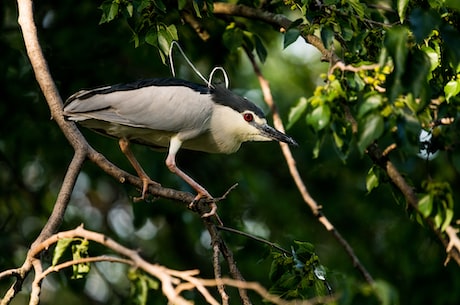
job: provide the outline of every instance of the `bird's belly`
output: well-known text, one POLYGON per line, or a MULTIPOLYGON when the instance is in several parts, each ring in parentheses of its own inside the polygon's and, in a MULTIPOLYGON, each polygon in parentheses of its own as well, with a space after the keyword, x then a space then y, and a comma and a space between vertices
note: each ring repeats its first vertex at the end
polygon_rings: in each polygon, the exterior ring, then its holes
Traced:
MULTIPOLYGON (((104 135, 115 138, 126 138, 131 142, 151 147, 156 149, 169 148, 170 138, 179 134, 179 138, 181 133, 166 131, 156 130, 145 128, 134 127, 97 120, 86 120, 84 121, 78 122, 83 126, 104 135)), ((225 142, 217 140, 207 131, 199 135, 189 139, 183 139, 182 148, 186 149, 206 152, 211 153, 232 153, 238 150, 241 143, 236 141, 225 142)))
POLYGON ((177 133, 164 131, 155 130, 144 128, 133 127, 101 121, 95 120, 87 120, 79 123, 83 126, 104 135, 115 138, 127 138, 131 142, 140 144, 148 146, 155 148, 168 148, 171 137, 177 133))

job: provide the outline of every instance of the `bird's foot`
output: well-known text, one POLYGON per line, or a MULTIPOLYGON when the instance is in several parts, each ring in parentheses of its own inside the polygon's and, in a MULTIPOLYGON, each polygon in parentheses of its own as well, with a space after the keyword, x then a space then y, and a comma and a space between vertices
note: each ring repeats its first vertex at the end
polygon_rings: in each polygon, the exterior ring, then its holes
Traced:
POLYGON ((212 216, 215 216, 218 222, 222 225, 222 220, 221 222, 220 218, 217 213, 217 203, 216 205, 217 200, 212 197, 205 189, 204 192, 202 192, 198 193, 194 199, 189 205, 189 209, 194 209, 198 202, 203 198, 210 208, 211 209, 207 212, 202 214, 201 217, 204 218, 208 218, 212 216))
POLYGON ((161 184, 155 181, 154 181, 147 176, 140 177, 140 180, 141 178, 143 184, 141 196, 139 197, 135 197, 132 199, 136 202, 140 202, 139 201, 145 200, 149 185, 157 186, 161 186, 161 184))

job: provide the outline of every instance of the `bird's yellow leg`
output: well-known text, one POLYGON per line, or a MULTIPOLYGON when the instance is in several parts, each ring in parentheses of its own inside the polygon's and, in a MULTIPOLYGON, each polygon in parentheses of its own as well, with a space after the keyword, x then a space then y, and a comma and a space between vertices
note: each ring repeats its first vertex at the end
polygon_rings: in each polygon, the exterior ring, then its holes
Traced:
POLYGON ((119 145, 121 150, 127 158, 137 173, 143 184, 142 193, 141 192, 141 197, 134 197, 134 200, 137 201, 144 200, 149 185, 155 185, 159 186, 160 184, 152 180, 145 172, 137 160, 129 147, 129 140, 125 138, 120 138, 119 141, 119 145))

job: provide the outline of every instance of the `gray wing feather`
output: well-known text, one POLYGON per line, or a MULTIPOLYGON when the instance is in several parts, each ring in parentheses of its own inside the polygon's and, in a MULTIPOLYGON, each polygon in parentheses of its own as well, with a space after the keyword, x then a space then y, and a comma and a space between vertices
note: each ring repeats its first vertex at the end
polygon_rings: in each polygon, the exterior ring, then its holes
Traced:
POLYGON ((69 98, 64 110, 64 114, 69 120, 80 121, 92 119, 134 127, 175 132, 187 130, 195 130, 204 128, 203 124, 207 124, 212 112, 212 98, 210 94, 204 94, 185 86, 148 86, 133 90, 115 91, 100 94, 96 92, 108 87, 95 89, 95 95, 89 94, 92 90, 83 90, 76 93, 69 98))

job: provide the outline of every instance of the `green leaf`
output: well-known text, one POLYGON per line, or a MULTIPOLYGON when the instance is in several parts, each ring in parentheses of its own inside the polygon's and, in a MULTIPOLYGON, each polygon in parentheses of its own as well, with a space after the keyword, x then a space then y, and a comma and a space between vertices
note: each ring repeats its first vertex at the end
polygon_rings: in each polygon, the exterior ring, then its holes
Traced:
POLYGON ((119 6, 117 2, 113 2, 110 8, 107 18, 107 22, 108 22, 116 18, 118 14, 118 12, 119 6))
POLYGON ((445 96, 447 101, 449 102, 449 100, 459 94, 460 90, 460 80, 458 79, 457 79, 449 81, 445 86, 444 89, 445 96))
POLYGON ((288 47, 288 46, 296 41, 300 35, 300 31, 296 28, 291 28, 284 34, 284 38, 283 47, 284 49, 288 47))
POLYGON ((236 51, 237 49, 238 48, 242 46, 243 42, 243 32, 240 28, 236 27, 234 23, 233 23, 228 26, 223 34, 223 42, 226 47, 232 52, 236 51))
POLYGON ((397 0, 397 8, 398 14, 400 18, 400 22, 403 23, 404 23, 405 16, 407 7, 409 1, 407 0, 397 0))
POLYGON ((192 1, 192 4, 195 12, 198 18, 202 18, 200 10, 200 6, 199 8, 197 1, 192 1))
MULTIPOLYGON (((88 248, 89 244, 88 240, 84 239, 80 241, 80 243, 72 245, 72 248, 73 260, 77 260, 88 257, 88 248)), ((89 273, 90 269, 90 263, 78 263, 80 264, 76 264, 72 265, 73 271, 72 279, 79 279, 83 278, 89 273)))
POLYGON ((362 118, 363 117, 370 112, 379 108, 382 104, 382 95, 378 94, 373 94, 369 96, 365 99, 365 101, 360 106, 358 110, 358 118, 362 118))
POLYGON ((308 103, 307 104, 307 100, 305 97, 301 97, 295 106, 291 108, 288 117, 288 123, 286 128, 289 129, 295 124, 302 115, 307 107, 308 103))
POLYGON ((428 35, 432 33, 433 30, 438 28, 441 23, 441 18, 437 12, 433 10, 425 10, 420 8, 416 8, 411 11, 410 17, 410 26, 413 33, 416 39, 417 43, 421 43, 428 35))
POLYGON ((389 52, 389 55, 393 58, 395 67, 396 77, 400 79, 405 69, 409 49, 408 49, 407 45, 409 33, 406 27, 399 26, 395 26, 387 31, 384 42, 386 47, 389 52))
POLYGON ((399 304, 399 300, 398 296, 399 294, 397 290, 387 282, 382 280, 376 280, 373 284, 373 288, 375 294, 379 300, 379 304, 384 305, 388 305, 399 304))
POLYGON ((427 217, 431 214, 433 207, 433 196, 430 194, 425 194, 424 196, 419 199, 418 205, 418 209, 421 214, 426 218, 427 217))
POLYGON ((116 1, 104 1, 99 8, 102 10, 102 14, 101 19, 99 22, 99 24, 107 23, 113 20, 117 17, 118 13, 119 5, 116 1))
POLYGON ((147 33, 145 36, 145 42, 153 46, 158 47, 158 32, 156 27, 152 27, 147 33))
POLYGON ((334 31, 328 26, 323 26, 321 29, 321 34, 320 32, 321 38, 321 39, 325 47, 329 49, 331 46, 333 42, 334 38, 334 31))
POLYGON ((159 285, 158 281, 143 273, 138 269, 131 268, 128 272, 127 276, 130 281, 131 285, 130 293, 133 304, 139 305, 143 305, 147 304, 148 298, 148 294, 149 290, 153 289, 158 291, 159 285))
POLYGON ((372 113, 366 116, 361 125, 360 132, 359 140, 357 145, 360 152, 363 153, 370 144, 376 140, 383 134, 384 130, 384 122, 382 116, 378 113, 372 113))
POLYGON ((454 210, 452 209, 446 209, 444 214, 445 214, 443 223, 442 224, 440 229, 443 233, 450 224, 453 219, 454 215, 454 210))
POLYGON ((456 9, 454 10, 460 11, 460 1, 456 0, 445 0, 444 3, 446 6, 452 9, 456 9))
POLYGON ((388 96, 390 101, 394 101, 404 90, 403 83, 403 75, 406 70, 406 63, 409 53, 409 49, 407 45, 408 41, 409 33, 407 28, 400 26, 396 26, 389 29, 385 36, 384 43, 390 57, 392 57, 394 64, 394 69, 393 73, 389 75, 387 79, 388 87, 388 96))
POLYGON ((413 94, 415 98, 420 99, 420 101, 417 101, 417 106, 414 112, 418 112, 424 109, 424 108, 429 101, 430 95, 430 88, 427 82, 428 76, 430 72, 431 64, 429 59, 425 52, 415 49, 412 53, 407 63, 406 70, 404 74, 403 79, 404 89, 413 94))
POLYGON ((375 171, 375 166, 374 166, 370 168, 366 177, 366 188, 369 194, 374 188, 375 188, 379 186, 379 178, 375 171))
POLYGON ((62 238, 64 239, 59 239, 54 250, 53 258, 52 261, 52 265, 55 266, 58 262, 59 260, 62 256, 65 251, 72 242, 75 239, 69 238, 62 238))
POLYGON ((255 49, 260 61, 263 63, 264 63, 268 54, 268 53, 262 41, 258 35, 253 35, 253 37, 255 44, 255 49))
POLYGON ((152 0, 153 3, 155 7, 159 10, 164 13, 166 13, 167 9, 165 5, 162 0, 152 0))
POLYGON ((307 114, 306 119, 307 124, 311 126, 316 130, 314 131, 319 131, 323 129, 328 125, 330 121, 331 113, 330 107, 326 104, 325 103, 321 105, 320 105, 313 110, 312 112, 307 114))
POLYGON ((348 2, 351 6, 355 12, 359 17, 359 18, 363 18, 364 16, 364 11, 365 9, 363 4, 361 4, 359 0, 348 0, 348 2))
POLYGON ((178 0, 178 9, 180 10, 184 9, 187 4, 188 1, 186 0, 178 0))
POLYGON ((440 28, 441 37, 444 41, 444 45, 448 59, 453 67, 457 67, 460 62, 460 34, 458 30, 449 24, 443 24, 440 28))

